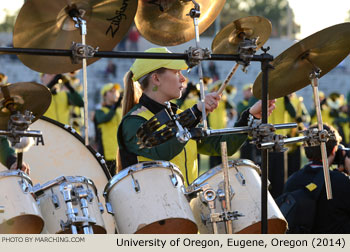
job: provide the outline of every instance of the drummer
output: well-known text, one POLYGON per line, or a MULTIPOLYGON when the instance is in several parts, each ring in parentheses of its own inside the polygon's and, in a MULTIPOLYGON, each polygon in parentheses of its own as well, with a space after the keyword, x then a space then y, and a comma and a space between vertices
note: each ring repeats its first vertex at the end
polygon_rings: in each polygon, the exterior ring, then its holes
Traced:
MULTIPOLYGON (((186 143, 180 143, 175 136, 170 139, 166 142, 151 148, 142 148, 137 144, 138 140, 136 133, 140 126, 157 113, 166 108, 164 103, 174 99, 180 98, 182 91, 185 78, 180 71, 188 68, 184 60, 154 59, 136 59, 124 78, 123 119, 118 130, 118 137, 120 160, 118 163, 118 170, 123 169, 142 161, 159 160, 170 161, 179 167, 185 179, 185 184, 189 185, 198 175, 197 152, 207 155, 221 155, 220 142, 227 141, 227 152, 229 156, 235 153, 246 139, 246 134, 234 134, 208 137, 197 141, 191 139, 186 143)), ((261 101, 259 101, 242 113, 235 126, 247 126, 249 115, 259 118, 261 117, 261 101)), ((216 92, 205 95, 205 107, 207 114, 217 108, 220 97, 216 92)), ((198 124, 202 115, 201 111, 202 107, 199 102, 191 108, 197 118, 198 124)), ((152 48, 145 51, 152 53, 171 53, 168 49, 164 48, 152 48)), ((275 106, 273 101, 269 101, 269 113, 271 113, 275 106)), ((178 109, 175 104, 171 104, 174 114, 178 109)))
MULTIPOLYGON (((17 160, 14 149, 10 147, 9 141, 4 136, 0 136, 0 163, 2 164, 9 169, 13 170, 17 169, 17 160)), ((29 175, 30 171, 30 169, 29 165, 23 162, 22 164, 22 168, 21 170, 29 175)))

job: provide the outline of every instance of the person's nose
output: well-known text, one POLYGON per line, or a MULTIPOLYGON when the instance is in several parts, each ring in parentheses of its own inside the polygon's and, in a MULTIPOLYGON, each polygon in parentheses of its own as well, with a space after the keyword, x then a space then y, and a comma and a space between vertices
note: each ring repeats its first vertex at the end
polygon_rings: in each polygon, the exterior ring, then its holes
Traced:
POLYGON ((184 75, 183 76, 182 72, 180 72, 180 81, 181 83, 186 81, 186 79, 184 75))

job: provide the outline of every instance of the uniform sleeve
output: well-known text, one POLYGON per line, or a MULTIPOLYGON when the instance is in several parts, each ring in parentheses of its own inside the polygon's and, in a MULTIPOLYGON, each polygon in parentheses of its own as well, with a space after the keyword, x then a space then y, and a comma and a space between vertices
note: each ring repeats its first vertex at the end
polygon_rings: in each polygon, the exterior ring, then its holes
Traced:
POLYGON ((79 106, 77 107, 82 107, 84 106, 84 102, 80 94, 78 93, 74 90, 73 92, 69 92, 67 93, 68 95, 68 100, 70 105, 79 106))
POLYGON ((106 113, 101 110, 96 110, 95 115, 95 120, 97 124, 99 124, 107 122, 111 120, 115 114, 115 109, 111 109, 107 112, 109 113, 106 113))
POLYGON ((141 149, 137 143, 138 141, 136 134, 139 128, 143 123, 147 121, 143 118, 138 116, 130 116, 125 118, 119 130, 123 130, 121 135, 123 144, 129 152, 155 160, 165 160, 169 161, 179 154, 183 149, 185 145, 179 142, 175 136, 163 143, 159 145, 155 146, 151 148, 143 148, 141 149))
MULTIPOLYGON (((229 135, 216 136, 208 137, 198 141, 198 152, 201 154, 213 156, 221 156, 221 142, 227 142, 227 152, 228 156, 232 155, 240 148, 247 138, 247 134, 227 134, 229 135)), ((247 110, 243 111, 239 119, 235 124, 235 128, 236 127, 248 126, 249 109, 245 109, 247 110)))

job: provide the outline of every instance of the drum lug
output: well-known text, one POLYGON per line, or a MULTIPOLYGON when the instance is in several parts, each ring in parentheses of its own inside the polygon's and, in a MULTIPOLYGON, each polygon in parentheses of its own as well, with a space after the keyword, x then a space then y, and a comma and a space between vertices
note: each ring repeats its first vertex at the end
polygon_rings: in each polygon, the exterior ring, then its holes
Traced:
POLYGON ((206 218, 202 213, 200 214, 202 223, 205 225, 207 224, 208 218, 206 218))
POLYGON ((104 214, 104 209, 102 203, 99 202, 98 205, 99 209, 102 215, 103 212, 104 214))
POLYGON ((134 178, 133 173, 131 170, 130 174, 132 178, 132 184, 136 193, 140 192, 140 186, 138 180, 134 178))
POLYGON ((112 208, 112 205, 108 202, 106 202, 106 208, 108 213, 113 215, 113 217, 115 213, 114 212, 112 208))
POLYGON ((171 174, 173 175, 169 175, 171 181, 174 187, 177 187, 178 183, 178 181, 175 175, 176 174, 171 174))
POLYGON ((31 187, 30 186, 27 181, 22 178, 20 182, 19 180, 18 182, 21 188, 24 193, 28 193, 31 187))
POLYGON ((0 213, 4 213, 5 211, 5 206, 0 206, 0 213))
POLYGON ((169 175, 171 181, 175 188, 176 186, 177 188, 178 182, 178 181, 175 174, 174 173, 174 169, 172 165, 173 164, 169 164, 171 171, 171 173, 173 174, 169 175))
POLYGON ((56 194, 52 194, 51 199, 53 204, 56 210, 57 209, 61 206, 60 205, 59 200, 57 195, 56 194))
POLYGON ((237 173, 235 175, 236 178, 241 185, 244 186, 246 185, 246 181, 242 173, 238 171, 238 170, 237 168, 237 173))

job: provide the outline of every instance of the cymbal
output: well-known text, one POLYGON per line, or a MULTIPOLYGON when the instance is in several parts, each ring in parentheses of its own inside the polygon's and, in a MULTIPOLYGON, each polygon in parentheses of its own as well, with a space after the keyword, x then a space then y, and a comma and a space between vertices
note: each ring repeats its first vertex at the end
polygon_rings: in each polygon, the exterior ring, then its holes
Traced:
MULTIPOLYGON (((86 22, 87 31, 86 38, 86 44, 94 48, 99 47, 99 51, 111 51, 122 39, 127 32, 133 21, 137 8, 137 3, 126 3, 122 0, 57 0, 53 1, 41 0, 33 0, 25 2, 20 11, 15 23, 13 38, 13 43, 14 47, 25 48, 50 49, 61 49, 70 50, 72 42, 81 43, 82 39, 80 28, 75 28, 75 23, 68 13, 78 10, 82 17, 86 22)), ((83 64, 72 64, 70 57, 56 56, 42 56, 21 54, 17 56, 24 64, 35 71, 54 74, 71 72, 81 68, 83 64)), ((86 64, 91 64, 100 58, 88 58, 86 64)))
POLYGON ((250 16, 248 17, 240 18, 225 26, 215 37, 212 43, 212 52, 218 54, 237 54, 238 52, 239 43, 245 39, 243 38, 249 39, 258 38, 257 43, 257 50, 263 46, 268 39, 270 35, 272 30, 272 26, 270 21, 264 17, 256 16, 250 16))
POLYGON ((33 113, 35 117, 32 122, 36 121, 40 117, 44 114, 49 107, 51 103, 51 93, 47 87, 41 84, 33 82, 22 82, 10 84, 0 85, 0 130, 7 130, 8 126, 8 122, 12 113, 19 111, 23 114, 27 110, 33 113))
MULTIPOLYGON (((339 64, 350 52, 350 22, 339 24, 329 27, 311 35, 295 44, 283 52, 270 63, 274 68, 269 71, 268 78, 268 89, 269 99, 273 99, 285 96, 298 90, 301 89, 311 83, 309 76, 315 66, 321 69, 320 78, 339 64)), ((260 73, 254 83, 253 88, 253 93, 257 98, 261 98, 261 93, 262 73, 260 73)))
MULTIPOLYGON (((138 0, 138 9, 135 18, 135 23, 138 30, 143 37, 152 43, 163 46, 172 46, 184 43, 195 38, 195 32, 193 19, 187 15, 194 6, 193 2, 189 1, 150 1, 138 0)), ((204 32, 215 20, 218 15, 221 11, 226 1, 224 0, 195 0, 200 6, 200 16, 198 19, 199 33, 204 32)))

